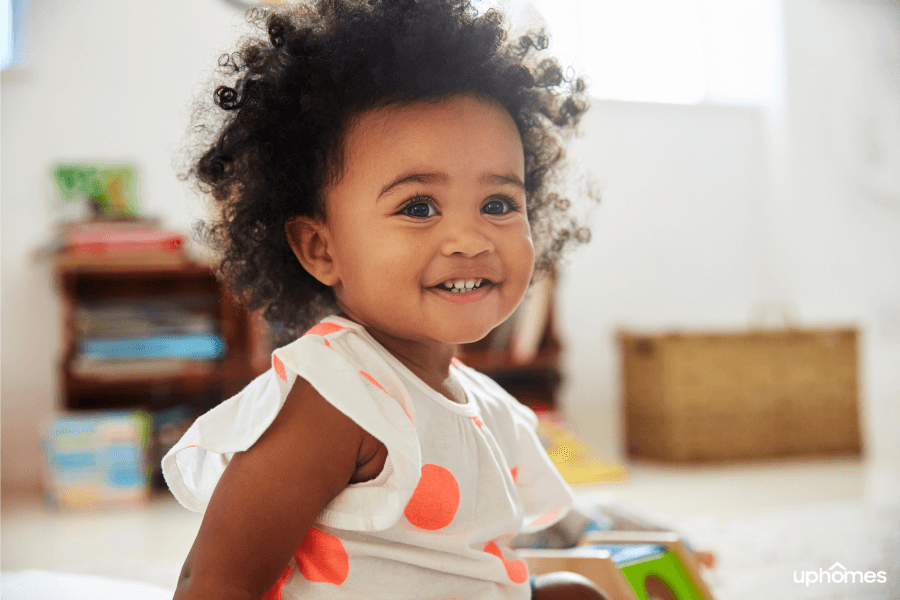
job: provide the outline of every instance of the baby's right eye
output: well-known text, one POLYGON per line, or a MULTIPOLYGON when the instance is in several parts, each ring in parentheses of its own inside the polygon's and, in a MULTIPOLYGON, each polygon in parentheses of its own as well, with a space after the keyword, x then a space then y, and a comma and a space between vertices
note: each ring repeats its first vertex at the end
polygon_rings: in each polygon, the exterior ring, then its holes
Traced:
POLYGON ((437 214, 435 209, 429 202, 415 202, 410 204, 409 204, 402 209, 402 213, 408 216, 420 218, 425 218, 433 216, 437 214))

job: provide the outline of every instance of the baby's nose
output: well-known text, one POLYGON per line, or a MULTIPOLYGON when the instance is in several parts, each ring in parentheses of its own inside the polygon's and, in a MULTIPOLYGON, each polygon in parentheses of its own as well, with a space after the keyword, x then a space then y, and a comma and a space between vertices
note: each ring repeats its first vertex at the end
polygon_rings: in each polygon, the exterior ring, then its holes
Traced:
POLYGON ((483 231, 480 223, 474 223, 468 220, 461 219, 454 223, 448 223, 444 235, 441 246, 441 250, 444 255, 460 254, 467 257, 475 256, 484 252, 492 252, 495 248, 494 243, 487 232, 483 231))

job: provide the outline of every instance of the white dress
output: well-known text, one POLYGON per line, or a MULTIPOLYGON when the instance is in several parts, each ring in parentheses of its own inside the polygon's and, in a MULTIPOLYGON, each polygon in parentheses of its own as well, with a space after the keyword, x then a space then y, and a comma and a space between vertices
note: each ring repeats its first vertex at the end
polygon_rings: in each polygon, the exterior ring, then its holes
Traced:
POLYGON ((182 505, 193 511, 204 511, 217 482, 233 453, 247 450, 274 420, 297 376, 304 378, 327 400, 384 444, 389 452, 383 470, 374 480, 348 485, 320 514, 266 599, 317 598, 524 600, 530 597, 527 569, 508 543, 517 533, 543 529, 563 517, 573 503, 572 493, 545 452, 535 433, 537 417, 488 378, 454 359, 451 373, 465 392, 466 404, 453 402, 429 387, 356 323, 332 315, 297 340, 273 353, 273 366, 236 395, 200 417, 162 460, 163 472, 170 489, 182 505))

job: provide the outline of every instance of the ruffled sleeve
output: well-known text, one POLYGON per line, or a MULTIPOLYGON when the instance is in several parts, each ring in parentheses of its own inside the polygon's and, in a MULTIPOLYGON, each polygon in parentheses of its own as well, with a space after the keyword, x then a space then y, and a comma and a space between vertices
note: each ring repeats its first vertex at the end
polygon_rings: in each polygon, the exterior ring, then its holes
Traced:
POLYGON ((416 487, 421 469, 421 453, 412 420, 410 400, 404 387, 380 357, 366 346, 352 328, 323 323, 291 344, 275 351, 272 356, 272 368, 258 377, 241 392, 198 418, 182 438, 163 458, 162 467, 169 488, 182 505, 193 511, 204 511, 218 481, 234 453, 248 450, 275 419, 298 375, 309 382, 324 398, 384 444, 389 452, 382 472, 375 480, 349 485, 317 517, 317 524, 348 530, 377 531, 389 528, 402 516, 403 509, 416 487))

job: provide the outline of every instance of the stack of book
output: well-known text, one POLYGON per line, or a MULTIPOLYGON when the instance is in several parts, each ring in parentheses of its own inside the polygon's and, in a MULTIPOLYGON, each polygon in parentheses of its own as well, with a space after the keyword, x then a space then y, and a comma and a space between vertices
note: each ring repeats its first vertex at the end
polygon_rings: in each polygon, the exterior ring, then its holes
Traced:
POLYGON ((74 323, 77 339, 77 352, 70 369, 73 374, 86 378, 115 380, 169 375, 187 372, 210 372, 216 361, 225 354, 225 344, 218 332, 217 322, 213 314, 215 297, 207 295, 184 295, 161 298, 133 299, 120 298, 82 303, 76 307, 74 323))
POLYGON ((60 266, 69 267, 73 266, 158 265, 178 265, 186 262, 185 240, 182 234, 159 227, 153 221, 138 219, 112 221, 89 221, 69 225, 62 231, 59 242, 60 250, 56 259, 60 266))
POLYGON ((149 443, 150 420, 148 415, 139 411, 120 411, 85 414, 63 414, 49 420, 44 431, 43 442, 45 462, 44 469, 44 484, 47 500, 60 508, 78 508, 140 503, 148 498, 147 452, 149 443))

